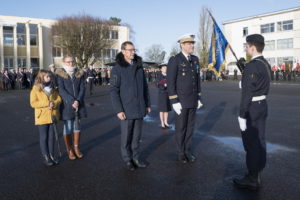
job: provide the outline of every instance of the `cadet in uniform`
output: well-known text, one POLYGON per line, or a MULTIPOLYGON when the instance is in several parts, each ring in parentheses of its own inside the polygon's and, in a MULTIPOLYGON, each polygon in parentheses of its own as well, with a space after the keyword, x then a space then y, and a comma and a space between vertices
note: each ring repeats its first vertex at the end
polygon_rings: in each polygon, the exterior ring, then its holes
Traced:
POLYGON ((199 59, 195 56, 191 54, 194 52, 194 35, 187 34, 181 37, 178 41, 180 44, 181 52, 178 54, 170 58, 167 69, 167 77, 168 93, 170 101, 175 112, 175 136, 179 154, 178 158, 180 162, 185 163, 189 162, 194 162, 196 158, 191 152, 190 147, 195 121, 196 109, 202 107, 203 105, 200 100, 201 94, 201 87, 199 59))
POLYGON ((246 39, 247 45, 246 51, 247 55, 252 57, 250 62, 246 64, 242 77, 242 95, 240 109, 240 114, 238 119, 241 131, 244 148, 246 152, 246 163, 249 173, 240 179, 234 179, 234 183, 241 188, 256 189, 260 186, 260 172, 264 169, 266 162, 266 149, 265 132, 266 120, 268 112, 266 97, 269 91, 271 67, 262 55, 263 50, 265 45, 263 36, 258 34, 248 35, 246 39))

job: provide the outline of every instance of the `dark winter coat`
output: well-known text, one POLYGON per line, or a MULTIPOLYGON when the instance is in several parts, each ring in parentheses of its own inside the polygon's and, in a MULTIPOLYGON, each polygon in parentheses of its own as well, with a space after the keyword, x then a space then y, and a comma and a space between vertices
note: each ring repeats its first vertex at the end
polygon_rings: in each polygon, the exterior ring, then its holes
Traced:
POLYGON ((125 112, 126 118, 129 119, 138 119, 143 118, 146 114, 146 110, 150 105, 150 100, 147 82, 146 81, 141 58, 135 55, 134 60, 132 65, 126 62, 122 53, 119 53, 116 57, 116 65, 112 68, 111 72, 110 89, 111 98, 113 107, 116 113, 125 112))
POLYGON ((75 100, 79 101, 79 108, 78 112, 79 114, 79 118, 83 118, 87 116, 84 100, 85 93, 84 80, 84 72, 77 68, 72 79, 64 69, 57 69, 56 71, 59 94, 62 98, 63 102, 62 102, 60 110, 61 110, 61 116, 62 120, 66 120, 75 119, 75 111, 71 104, 73 104, 75 100))

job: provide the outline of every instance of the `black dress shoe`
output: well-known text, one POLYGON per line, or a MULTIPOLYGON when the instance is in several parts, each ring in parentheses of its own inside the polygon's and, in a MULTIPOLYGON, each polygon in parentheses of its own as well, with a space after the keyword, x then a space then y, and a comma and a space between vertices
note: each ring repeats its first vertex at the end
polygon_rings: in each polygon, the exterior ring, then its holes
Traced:
POLYGON ((187 158, 189 162, 194 162, 196 159, 196 157, 190 153, 186 153, 186 158, 187 158))
POLYGON ((253 175, 249 174, 248 174, 242 178, 239 179, 237 178, 234 179, 233 182, 237 187, 242 188, 253 190, 257 190, 259 188, 260 184, 260 182, 259 177, 254 177, 253 175))
POLYGON ((132 162, 131 161, 127 161, 129 162, 126 162, 126 166, 127 170, 132 171, 136 170, 135 169, 135 168, 132 162))
POLYGON ((44 164, 49 167, 49 166, 53 166, 54 164, 51 159, 50 159, 48 155, 44 155, 43 158, 44 156, 44 164))
POLYGON ((184 154, 180 154, 178 157, 179 162, 184 163, 184 164, 188 162, 188 161, 185 155, 184 154))
POLYGON ((168 129, 170 128, 170 126, 165 124, 165 128, 168 129))
POLYGON ((59 160, 55 158, 51 153, 49 156, 49 157, 55 165, 59 164, 59 160))
POLYGON ((134 165, 139 168, 146 168, 147 166, 145 163, 139 160, 133 160, 134 165))

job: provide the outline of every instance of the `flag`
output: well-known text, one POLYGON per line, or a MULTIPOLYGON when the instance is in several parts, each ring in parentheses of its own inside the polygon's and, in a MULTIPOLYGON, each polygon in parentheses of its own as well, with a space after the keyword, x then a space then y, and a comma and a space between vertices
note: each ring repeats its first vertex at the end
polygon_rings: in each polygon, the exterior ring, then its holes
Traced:
POLYGON ((230 46, 222 32, 216 22, 214 20, 213 29, 211 40, 211 44, 209 54, 208 67, 209 69, 214 71, 217 76, 221 76, 221 72, 224 68, 226 63, 225 56, 226 52, 229 50, 230 46))

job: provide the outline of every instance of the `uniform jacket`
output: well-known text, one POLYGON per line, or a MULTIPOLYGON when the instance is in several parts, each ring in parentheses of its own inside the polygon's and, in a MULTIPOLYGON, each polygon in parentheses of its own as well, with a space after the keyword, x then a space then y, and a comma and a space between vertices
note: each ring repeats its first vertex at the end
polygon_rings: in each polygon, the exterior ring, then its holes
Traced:
POLYGON ((265 60, 263 56, 261 56, 252 60, 248 63, 246 65, 244 72, 242 76, 242 93, 240 109, 240 117, 245 118, 249 110, 252 101, 252 97, 264 95, 267 95, 269 91, 270 82, 270 78, 271 68, 267 61, 265 60))
POLYGON ((191 65, 182 52, 170 58, 167 69, 167 82, 169 98, 172 104, 180 102, 183 108, 197 108, 198 102, 201 97, 201 90, 200 69, 199 60, 197 56, 191 55, 191 61, 192 59, 191 65))
POLYGON ((75 119, 75 111, 71 104, 73 104, 75 100, 79 101, 79 111, 78 109, 79 118, 83 118, 87 116, 84 99, 85 94, 84 79, 84 74, 83 70, 76 68, 76 70, 72 79, 63 68, 61 69, 57 69, 56 71, 58 87, 60 96, 62 97, 63 103, 61 104, 61 108, 60 108, 62 116, 62 120, 66 120, 75 119))
POLYGON ((138 119, 143 118, 146 114, 146 108, 150 106, 150 100, 147 82, 146 81, 141 58, 135 55, 133 64, 131 65, 125 61, 123 54, 119 53, 116 57, 116 64, 111 71, 110 90, 111 98, 113 107, 116 113, 125 112, 126 118, 129 119, 138 119))
POLYGON ((59 108, 62 100, 58 93, 57 89, 52 89, 52 91, 49 97, 47 96, 43 90, 39 90, 39 88, 38 87, 34 85, 30 93, 30 104, 33 109, 34 107, 35 119, 35 125, 38 125, 49 124, 53 123, 52 117, 55 117, 56 120, 59 120, 60 116, 59 108), (54 104, 54 108, 50 111, 47 107, 49 106, 51 100, 54 104))

